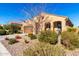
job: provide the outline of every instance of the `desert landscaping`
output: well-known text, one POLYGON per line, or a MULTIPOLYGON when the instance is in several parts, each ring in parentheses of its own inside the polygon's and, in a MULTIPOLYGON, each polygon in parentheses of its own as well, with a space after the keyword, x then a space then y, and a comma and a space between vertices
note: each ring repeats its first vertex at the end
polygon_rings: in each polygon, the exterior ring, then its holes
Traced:
POLYGON ((1 40, 0 42, 5 46, 12 56, 78 56, 79 54, 79 47, 78 49, 79 45, 78 43, 79 43, 78 35, 77 37, 78 34, 73 31, 75 30, 71 30, 69 28, 67 32, 64 32, 60 35, 62 36, 61 43, 61 44, 56 43, 58 42, 57 39, 57 34, 53 32, 49 31, 44 31, 39 34, 38 38, 37 40, 37 36, 32 34, 27 34, 29 35, 23 34, 18 34, 10 35, 6 35, 4 36, 4 40, 1 40), (73 33, 75 34, 72 34, 73 33))
POLYGON ((78 13, 79 14, 78 12, 74 13, 77 9, 78 11, 79 6, 75 4, 48 4, 47 3, 45 4, 37 3, 39 4, 24 4, 26 3, 22 4, 21 3, 19 4, 4 4, 5 7, 4 8, 2 4, 1 6, 2 6, 0 10, 1 13, 0 13, 3 18, 1 20, 3 21, 0 21, 1 25, 0 23, 0 55, 3 56, 7 55, 8 56, 79 56, 79 25, 78 21, 79 21, 77 18, 78 17, 76 13, 78 13), (55 10, 56 8, 57 10, 55 15, 54 8, 55 10), (57 9, 58 8, 62 8, 61 9, 57 9), (56 7, 55 5, 56 5, 58 6, 56 7), (65 9, 66 8, 68 9, 65 9))

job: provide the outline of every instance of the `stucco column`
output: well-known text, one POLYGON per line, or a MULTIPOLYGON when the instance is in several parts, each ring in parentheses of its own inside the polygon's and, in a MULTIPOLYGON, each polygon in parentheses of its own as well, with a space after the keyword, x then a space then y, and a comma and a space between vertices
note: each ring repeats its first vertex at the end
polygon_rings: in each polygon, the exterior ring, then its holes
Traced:
POLYGON ((40 31, 42 31, 43 24, 40 24, 39 32, 40 31))
POLYGON ((45 30, 45 22, 43 22, 42 26, 42 30, 45 30))
POLYGON ((66 29, 66 22, 64 21, 62 21, 62 31, 65 31, 66 29))
POLYGON ((51 22, 51 31, 53 31, 53 22, 51 22))
POLYGON ((24 30, 25 32, 24 27, 24 25, 23 28, 23 33, 25 33, 24 30))
POLYGON ((23 34, 24 32, 24 25, 22 25, 21 30, 23 34))
POLYGON ((33 34, 36 34, 36 31, 35 22, 33 22, 33 34))

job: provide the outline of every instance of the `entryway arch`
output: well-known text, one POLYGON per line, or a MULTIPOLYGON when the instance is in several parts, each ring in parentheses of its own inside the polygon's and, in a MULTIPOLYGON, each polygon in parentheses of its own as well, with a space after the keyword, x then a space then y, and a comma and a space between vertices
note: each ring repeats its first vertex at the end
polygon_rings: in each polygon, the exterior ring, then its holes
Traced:
POLYGON ((52 23, 48 22, 46 23, 45 24, 45 30, 50 30, 51 28, 51 24, 52 23))
POLYGON ((54 28, 59 29, 62 31, 62 22, 60 21, 56 21, 52 24, 54 25, 53 27, 54 31, 56 29, 54 28))

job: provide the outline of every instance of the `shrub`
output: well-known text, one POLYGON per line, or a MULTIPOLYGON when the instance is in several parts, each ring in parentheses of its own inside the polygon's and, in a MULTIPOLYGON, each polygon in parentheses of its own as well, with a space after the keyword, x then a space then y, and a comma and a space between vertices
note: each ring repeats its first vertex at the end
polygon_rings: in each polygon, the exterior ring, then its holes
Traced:
POLYGON ((39 36, 38 38, 40 40, 38 41, 45 42, 53 44, 56 44, 57 42, 57 34, 55 32, 49 31, 42 31, 39 36))
POLYGON ((12 45, 13 44, 15 43, 19 41, 15 41, 17 40, 14 38, 10 38, 8 43, 12 45))
POLYGON ((6 35, 9 35, 11 33, 8 31, 6 31, 6 35))
POLYGON ((72 27, 71 27, 66 30, 69 32, 76 32, 77 29, 72 27))
POLYGON ((17 36, 14 37, 17 39, 22 39, 22 37, 17 35, 17 36))
POLYGON ((75 32, 63 32, 62 35, 62 41, 61 41, 63 45, 67 48, 71 49, 78 48, 79 47, 79 43, 78 36, 75 32))
POLYGON ((27 40, 25 40, 25 43, 29 43, 29 41, 27 40))
POLYGON ((12 24, 7 24, 3 26, 5 30, 9 30, 8 34, 20 33, 21 29, 21 24, 15 23, 10 23, 12 24))
POLYGON ((2 29, 0 29, 0 35, 5 35, 6 33, 6 31, 2 29))
POLYGON ((7 38, 6 36, 5 40, 9 40, 8 36, 7 38))
POLYGON ((3 29, 3 26, 0 25, 0 29, 3 29))
POLYGON ((61 56, 65 55, 65 49, 64 51, 63 47, 59 46, 53 46, 48 43, 41 42, 41 43, 36 44, 35 46, 29 47, 27 48, 29 49, 24 50, 23 53, 24 56, 61 56))
POLYGON ((32 39, 36 39, 37 38, 36 35, 32 34, 28 34, 28 38, 29 37, 32 39))
POLYGON ((30 38, 29 37, 25 35, 24 37, 23 35, 23 39, 25 43, 29 43, 30 42, 30 38))

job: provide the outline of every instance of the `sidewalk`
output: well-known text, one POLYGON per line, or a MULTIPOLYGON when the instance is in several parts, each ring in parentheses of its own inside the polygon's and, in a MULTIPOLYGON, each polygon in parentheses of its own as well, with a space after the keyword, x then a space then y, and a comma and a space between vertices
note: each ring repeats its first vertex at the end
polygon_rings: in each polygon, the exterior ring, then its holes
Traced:
POLYGON ((0 41, 0 56, 11 56, 11 55, 3 45, 0 41))

